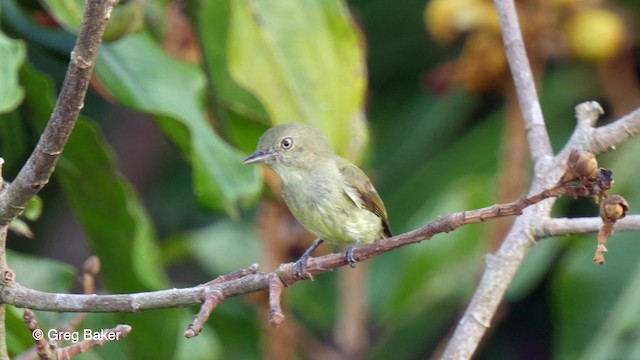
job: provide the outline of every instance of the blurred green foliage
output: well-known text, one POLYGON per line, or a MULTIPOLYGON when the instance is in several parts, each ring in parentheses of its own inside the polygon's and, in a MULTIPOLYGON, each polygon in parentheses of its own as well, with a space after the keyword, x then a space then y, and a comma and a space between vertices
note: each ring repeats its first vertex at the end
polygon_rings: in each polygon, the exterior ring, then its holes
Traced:
MULTIPOLYGON (((101 293, 137 292, 199 284, 229 271, 263 261, 269 251, 253 221, 263 185, 260 169, 241 165, 244 154, 252 151, 260 134, 273 123, 307 121, 324 129, 337 151, 363 163, 385 201, 394 233, 404 232, 450 212, 481 207, 497 202, 505 141, 505 101, 500 92, 477 94, 452 84, 440 90, 429 85, 440 67, 457 56, 461 48, 436 44, 425 31, 422 16, 427 1, 292 1, 224 0, 206 1, 128 0, 119 5, 111 19, 84 110, 50 184, 42 193, 42 216, 28 218, 35 240, 11 235, 9 262, 21 283, 43 291, 66 292, 74 288, 74 270, 67 262, 77 266, 90 252, 102 259, 101 293)), ((505 310, 477 358, 636 359, 639 352, 640 319, 633 307, 640 299, 637 257, 640 247, 633 233, 619 233, 610 241, 606 267, 592 265, 595 235, 544 240, 531 251, 506 298, 505 310)), ((422 358, 434 352, 449 333, 473 291, 484 265, 483 257, 497 242, 489 224, 467 226, 424 243, 388 253, 373 260, 367 286, 370 344, 363 359, 422 358)), ((28 155, 53 109, 81 14, 82 0, 2 0, 0 10, 0 148, 6 179, 12 179, 28 155)), ((81 327, 99 329, 126 322, 134 327, 130 337, 83 354, 81 359, 218 359, 264 357, 268 332, 262 298, 229 299, 214 312, 204 331, 194 340, 181 336, 196 309, 174 309, 133 314, 90 314, 81 327)), ((554 147, 560 150, 574 126, 573 106, 591 98, 610 105, 595 66, 567 61, 549 64, 541 77, 540 96, 554 147)), ((286 290, 287 318, 320 342, 330 345, 338 312, 337 274, 328 274, 286 290)), ((639 202, 637 139, 599 160, 614 171, 617 192, 625 196, 633 208, 639 202)), ((18 309, 7 307, 8 349, 13 356, 33 346, 18 309)), ((596 206, 567 200, 557 203, 554 216, 597 215, 596 206)), ((44 329, 69 321, 69 314, 37 313, 44 329)), ((310 350, 293 343, 302 358, 313 358, 310 350)), ((636 16, 638 5, 620 2, 636 16)))

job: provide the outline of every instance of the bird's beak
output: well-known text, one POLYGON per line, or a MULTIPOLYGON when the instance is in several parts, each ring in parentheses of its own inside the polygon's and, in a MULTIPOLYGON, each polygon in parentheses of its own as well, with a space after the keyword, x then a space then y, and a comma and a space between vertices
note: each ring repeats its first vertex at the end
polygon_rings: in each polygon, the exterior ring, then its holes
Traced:
POLYGON ((242 164, 251 164, 263 162, 273 159, 275 156, 275 154, 267 152, 259 151, 257 151, 251 155, 244 160, 242 164))

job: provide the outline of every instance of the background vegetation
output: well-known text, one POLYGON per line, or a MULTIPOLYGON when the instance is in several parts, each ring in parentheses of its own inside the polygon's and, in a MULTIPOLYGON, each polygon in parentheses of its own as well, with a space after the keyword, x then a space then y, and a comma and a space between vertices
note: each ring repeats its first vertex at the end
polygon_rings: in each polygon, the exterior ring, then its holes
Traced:
MULTIPOLYGON (((22 284, 40 290, 58 292, 77 291, 76 270, 91 253, 101 257, 100 293, 122 293, 191 286, 257 261, 265 272, 296 258, 312 239, 296 226, 280 201, 273 175, 241 164, 243 157, 254 150, 259 135, 272 124, 306 120, 324 129, 338 152, 361 163, 371 176, 387 206, 394 233, 404 232, 446 213, 514 200, 527 188, 531 170, 492 3, 481 0, 264 2, 248 0, 191 1, 130 0, 120 3, 111 18, 84 112, 57 168, 54 179, 41 193, 43 215, 29 224, 34 238, 11 234, 9 262, 22 284)), ((372 359, 421 358, 438 352, 472 292, 484 264, 482 258, 499 244, 509 223, 474 225, 380 256, 354 270, 346 269, 285 290, 287 322, 278 329, 268 328, 266 297, 255 295, 229 300, 216 310, 202 334, 191 340, 181 336, 196 309, 175 309, 132 314, 91 314, 81 327, 100 329, 127 322, 134 328, 128 338, 83 355, 85 359, 104 358, 318 358, 341 355, 372 359)), ((523 265, 478 358, 638 358, 640 322, 634 305, 640 300, 636 233, 619 233, 612 238, 605 267, 592 265, 595 235, 548 239, 538 244, 523 265)), ((543 108, 554 145, 563 145, 574 126, 573 107, 584 100, 599 100, 611 121, 640 105, 636 19, 640 8, 634 1, 518 1, 525 40, 538 79, 543 108)), ((4 178, 12 179, 30 153, 53 108, 81 17, 83 0, 2 0, 0 10, 0 155, 5 159, 4 178)), ((636 139, 599 160, 615 172, 616 192, 625 196, 633 210, 640 199, 637 156, 640 144, 636 139)), ((8 307, 9 352, 16 355, 34 344, 17 308, 8 307)), ((554 207, 557 216, 595 216, 598 208, 589 201, 562 200, 554 207)), ((71 319, 69 314, 37 313, 43 328, 52 328, 71 319)))

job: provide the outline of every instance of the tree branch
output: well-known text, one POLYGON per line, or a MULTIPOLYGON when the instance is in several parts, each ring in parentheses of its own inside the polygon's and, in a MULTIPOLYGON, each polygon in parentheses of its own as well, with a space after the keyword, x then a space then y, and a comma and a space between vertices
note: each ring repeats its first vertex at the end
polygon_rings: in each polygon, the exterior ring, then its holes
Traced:
POLYGON ((514 2, 510 0, 495 0, 500 20, 505 50, 523 117, 526 134, 535 169, 543 159, 549 159, 553 155, 553 151, 544 120, 531 69, 526 53, 514 2))
MULTIPOLYGON (((597 233, 604 223, 600 217, 590 217, 588 218, 548 218, 543 220, 535 230, 535 239, 542 239, 557 236, 563 236, 573 234, 578 234, 597 233)), ((617 221, 615 225, 615 231, 632 231, 640 229, 640 215, 632 215, 617 221)))
POLYGON ((47 125, 35 149, 12 183, 4 188, 0 197, 0 226, 6 226, 21 213, 29 202, 39 190, 47 184, 68 139, 73 129, 78 116, 84 104, 84 99, 98 54, 99 48, 106 25, 116 0, 87 0, 85 12, 75 45, 71 55, 71 60, 55 108, 47 125))
MULTIPOLYGON (((270 299, 272 310, 272 325, 278 325, 282 314, 278 313, 279 293, 283 286, 290 286, 300 281, 296 274, 294 262, 280 265, 278 269, 270 273, 256 273, 257 266, 253 265, 246 269, 238 270, 205 284, 189 288, 119 295, 87 295, 46 293, 24 287, 15 281, 12 274, 5 276, 0 272, 0 279, 5 279, 4 285, 0 290, 0 300, 8 304, 36 310, 63 312, 136 312, 154 309, 182 307, 203 304, 203 308, 189 327, 186 333, 189 337, 197 335, 203 324, 216 306, 227 298, 267 289, 273 290, 270 299)), ((400 247, 426 240, 440 233, 452 231, 463 225, 477 223, 496 218, 521 214, 524 209, 554 196, 594 196, 594 191, 604 186, 598 179, 599 186, 587 185, 582 180, 571 183, 563 183, 528 197, 519 199, 511 203, 495 205, 475 210, 454 213, 437 219, 418 229, 370 244, 356 249, 353 256, 362 261, 400 247)), ((308 259, 307 270, 312 276, 324 273, 347 264, 343 254, 334 253, 320 257, 308 259)), ((640 229, 640 225, 635 230, 640 229)))

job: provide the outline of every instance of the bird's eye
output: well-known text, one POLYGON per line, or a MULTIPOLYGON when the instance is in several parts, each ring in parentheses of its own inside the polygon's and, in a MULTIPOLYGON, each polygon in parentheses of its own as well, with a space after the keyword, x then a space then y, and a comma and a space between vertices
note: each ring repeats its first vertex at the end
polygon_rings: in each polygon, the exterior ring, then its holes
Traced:
POLYGON ((290 149, 293 145, 293 140, 291 137, 287 137, 281 140, 281 147, 286 150, 290 149))

